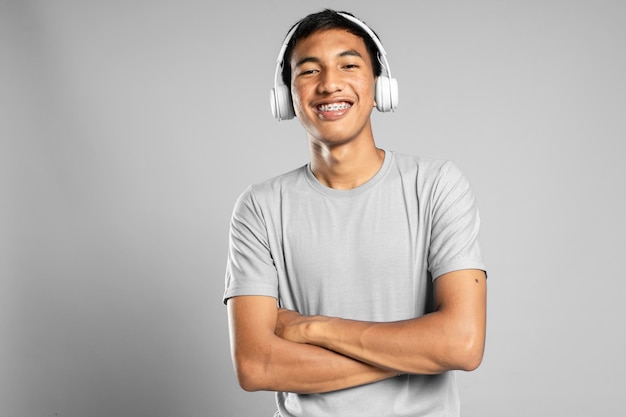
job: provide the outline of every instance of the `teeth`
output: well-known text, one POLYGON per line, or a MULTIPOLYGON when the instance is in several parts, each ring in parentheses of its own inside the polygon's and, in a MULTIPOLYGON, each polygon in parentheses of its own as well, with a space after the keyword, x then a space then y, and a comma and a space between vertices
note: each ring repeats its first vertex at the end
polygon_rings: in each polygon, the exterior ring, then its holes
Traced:
POLYGON ((351 107, 351 104, 344 102, 340 102, 342 103, 333 103, 329 104, 321 105, 318 107, 320 111, 326 112, 331 111, 338 111, 347 109, 351 107))

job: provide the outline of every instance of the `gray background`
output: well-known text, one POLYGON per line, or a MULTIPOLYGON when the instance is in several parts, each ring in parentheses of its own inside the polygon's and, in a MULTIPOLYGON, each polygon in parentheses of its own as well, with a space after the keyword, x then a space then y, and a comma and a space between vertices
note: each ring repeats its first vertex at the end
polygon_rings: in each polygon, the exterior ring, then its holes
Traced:
POLYGON ((327 6, 354 12, 379 32, 400 87, 400 107, 395 114, 374 114, 374 132, 381 148, 454 160, 472 181, 483 219, 482 244, 489 267, 488 341, 484 363, 476 372, 458 374, 465 416, 617 415, 626 373, 624 331, 624 282, 618 261, 624 254, 624 153, 626 98, 626 3, 619 1, 422 1, 408 2, 328 1, 324 3, 285 1, 142 1, 0 0, 0 416, 5 417, 121 417, 270 416, 274 409, 271 393, 246 393, 236 385, 229 357, 225 307, 221 304, 229 217, 235 198, 247 185, 308 162, 306 140, 298 121, 274 122, 268 102, 278 48, 289 26, 303 16, 327 6))

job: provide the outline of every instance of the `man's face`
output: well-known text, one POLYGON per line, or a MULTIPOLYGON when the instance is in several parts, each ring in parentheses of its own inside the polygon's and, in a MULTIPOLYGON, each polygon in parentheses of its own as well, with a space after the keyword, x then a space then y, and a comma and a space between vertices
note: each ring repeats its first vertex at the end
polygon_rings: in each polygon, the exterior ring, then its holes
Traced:
POLYGON ((371 137, 370 115, 375 103, 375 80, 370 57, 362 39, 342 29, 332 29, 317 32, 306 38, 299 40, 293 51, 290 62, 292 71, 291 87, 295 113, 307 132, 310 140, 330 145, 338 145, 359 138, 371 137))

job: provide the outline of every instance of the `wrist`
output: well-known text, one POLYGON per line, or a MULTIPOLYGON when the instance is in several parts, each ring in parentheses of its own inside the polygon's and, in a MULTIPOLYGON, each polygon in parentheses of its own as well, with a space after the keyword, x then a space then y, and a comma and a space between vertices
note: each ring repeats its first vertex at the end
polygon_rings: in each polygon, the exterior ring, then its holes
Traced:
POLYGON ((307 342, 307 343, 322 347, 328 348, 328 340, 327 336, 328 332, 328 324, 332 321, 332 317, 320 316, 312 316, 311 321, 307 323, 303 330, 304 334, 303 336, 307 342))

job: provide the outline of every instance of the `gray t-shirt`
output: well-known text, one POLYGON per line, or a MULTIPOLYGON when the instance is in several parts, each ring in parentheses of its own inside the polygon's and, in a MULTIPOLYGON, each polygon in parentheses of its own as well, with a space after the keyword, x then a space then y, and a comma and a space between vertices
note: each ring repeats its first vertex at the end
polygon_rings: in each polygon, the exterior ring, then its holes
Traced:
MULTIPOLYGON (((409 156, 387 151, 382 167, 367 183, 351 190, 335 190, 324 186, 314 177, 308 165, 261 183, 248 187, 237 200, 232 216, 224 299, 242 295, 262 295, 275 297, 281 306, 308 315, 326 315, 358 320, 385 322, 420 317, 431 310, 433 280, 445 273, 462 269, 485 269, 477 239, 480 220, 475 200, 467 180, 452 162, 409 156)), ((324 394, 303 395, 277 392, 277 404, 282 417, 309 416, 359 416, 459 416, 459 399, 453 371, 437 375, 403 375, 380 382, 324 394)))

